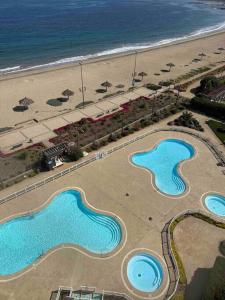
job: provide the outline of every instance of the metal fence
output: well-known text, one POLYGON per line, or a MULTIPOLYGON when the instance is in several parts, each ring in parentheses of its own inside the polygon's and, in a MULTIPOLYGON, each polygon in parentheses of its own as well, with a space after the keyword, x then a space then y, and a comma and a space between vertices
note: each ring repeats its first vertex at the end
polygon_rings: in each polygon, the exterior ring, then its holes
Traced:
POLYGON ((57 300, 61 299, 63 294, 65 295, 65 291, 70 299, 79 300, 92 300, 94 299, 103 300, 107 297, 108 299, 109 297, 115 300, 117 299, 120 300, 131 300, 131 299, 128 295, 124 293, 114 292, 112 291, 98 290, 97 291, 95 287, 81 286, 80 290, 74 290, 72 287, 60 286, 57 291, 53 291, 51 295, 50 300, 57 300))

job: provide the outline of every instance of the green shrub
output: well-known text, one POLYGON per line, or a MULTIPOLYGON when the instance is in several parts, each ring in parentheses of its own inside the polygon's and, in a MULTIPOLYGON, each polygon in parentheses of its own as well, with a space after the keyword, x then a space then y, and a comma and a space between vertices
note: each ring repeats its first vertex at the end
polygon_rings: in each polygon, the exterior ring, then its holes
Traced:
POLYGON ((171 247, 173 251, 174 257, 176 261, 178 268, 180 277, 179 279, 179 283, 182 284, 186 284, 187 282, 187 280, 184 267, 181 259, 180 258, 180 257, 176 249, 174 240, 171 240, 171 247))
POLYGON ((80 148, 74 147, 70 149, 68 155, 70 160, 72 161, 76 161, 83 157, 83 153, 80 148))
POLYGON ((99 149, 100 145, 101 144, 97 141, 94 141, 91 146, 92 150, 95 150, 99 149))
POLYGON ((151 90, 157 91, 157 90, 161 89, 161 86, 159 85, 149 83, 145 85, 145 87, 151 90))
POLYGON ((222 119, 220 120, 225 120, 225 104, 212 101, 210 101, 207 97, 203 96, 197 96, 199 97, 195 97, 192 99, 190 104, 192 108, 200 111, 208 115, 210 115, 222 119))
POLYGON ((177 291, 173 297, 172 296, 171 300, 184 300, 184 291, 180 290, 181 291, 177 291))
POLYGON ((25 160, 28 156, 28 152, 25 151, 20 153, 15 157, 20 160, 25 160))
POLYGON ((207 123, 208 125, 215 134, 221 141, 223 144, 225 141, 225 125, 222 123, 217 121, 211 120, 210 119, 207 123))
POLYGON ((115 133, 111 133, 113 134, 110 134, 108 140, 109 142, 113 142, 117 140, 117 135, 115 133))

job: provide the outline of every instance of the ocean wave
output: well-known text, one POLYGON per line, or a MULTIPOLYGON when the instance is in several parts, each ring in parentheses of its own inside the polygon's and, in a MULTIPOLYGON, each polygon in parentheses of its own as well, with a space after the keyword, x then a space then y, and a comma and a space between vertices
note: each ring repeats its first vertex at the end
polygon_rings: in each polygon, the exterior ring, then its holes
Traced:
POLYGON ((18 71, 21 69, 21 66, 15 66, 13 67, 9 67, 1 69, 0 68, 0 73, 9 73, 15 71, 13 72, 18 71))
POLYGON ((167 45, 184 41, 188 39, 195 38, 209 34, 214 32, 218 32, 225 29, 225 23, 221 23, 214 26, 206 27, 195 31, 187 35, 181 37, 164 39, 156 42, 150 43, 144 43, 134 44, 112 49, 106 50, 96 53, 83 56, 78 56, 65 58, 55 61, 44 64, 27 67, 19 66, 10 67, 2 69, 0 69, 0 74, 5 74, 36 70, 53 67, 56 66, 72 64, 73 63, 85 61, 93 59, 103 58, 111 55, 122 54, 122 53, 127 54, 137 51, 145 50, 159 47, 165 45, 167 45))

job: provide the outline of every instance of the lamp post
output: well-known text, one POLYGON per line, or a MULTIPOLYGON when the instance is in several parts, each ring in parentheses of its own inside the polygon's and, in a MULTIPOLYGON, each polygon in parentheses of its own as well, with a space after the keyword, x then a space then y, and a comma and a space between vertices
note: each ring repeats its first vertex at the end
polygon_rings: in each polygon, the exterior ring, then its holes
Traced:
POLYGON ((134 88, 135 82, 136 70, 137 56, 138 52, 136 51, 135 50, 134 63, 134 67, 132 77, 132 85, 134 88))
POLYGON ((82 62, 79 63, 80 67, 81 81, 81 89, 79 89, 82 94, 83 108, 84 108, 85 99, 84 92, 86 91, 86 87, 84 86, 83 77, 83 73, 82 62))

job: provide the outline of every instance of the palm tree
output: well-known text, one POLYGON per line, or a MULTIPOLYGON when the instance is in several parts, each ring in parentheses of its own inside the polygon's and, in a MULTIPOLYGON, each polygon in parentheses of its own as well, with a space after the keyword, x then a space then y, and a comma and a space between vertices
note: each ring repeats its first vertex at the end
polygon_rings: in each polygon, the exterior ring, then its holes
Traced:
POLYGON ((111 87, 112 85, 110 82, 106 81, 102 83, 101 86, 105 87, 105 91, 107 92, 107 89, 111 87))
POLYGON ((69 89, 67 89, 63 91, 62 94, 64 96, 68 98, 69 101, 69 97, 75 94, 74 93, 74 92, 69 89))
POLYGON ((171 63, 169 63, 165 64, 169 67, 169 72, 170 72, 172 67, 175 67, 175 64, 171 63))
POLYGON ((140 76, 142 79, 141 80, 143 81, 143 77, 148 75, 146 74, 148 73, 142 72, 141 72, 137 75, 140 76))
POLYGON ((193 117, 192 113, 187 111, 184 111, 182 114, 182 118, 186 121, 191 121, 193 117))
POLYGON ((199 56, 200 56, 202 61, 203 57, 205 57, 207 55, 204 53, 200 53, 199 56))

